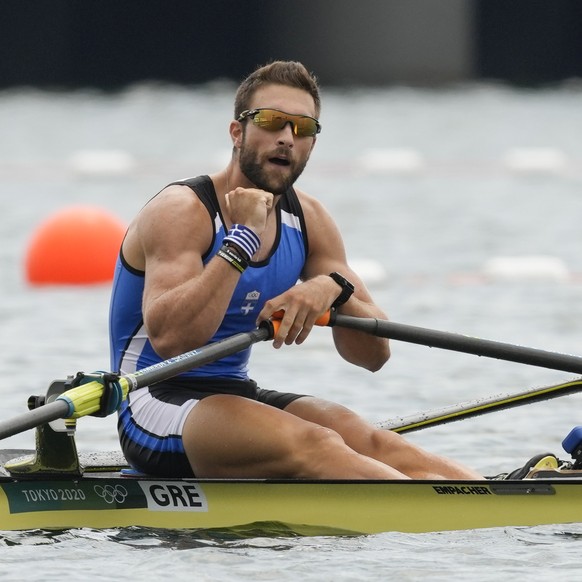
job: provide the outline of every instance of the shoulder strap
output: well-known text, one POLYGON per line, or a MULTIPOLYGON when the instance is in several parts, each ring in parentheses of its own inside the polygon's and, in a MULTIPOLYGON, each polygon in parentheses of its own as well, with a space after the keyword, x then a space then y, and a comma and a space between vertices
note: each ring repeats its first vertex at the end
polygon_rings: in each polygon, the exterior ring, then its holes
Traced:
POLYGON ((214 218, 220 211, 216 194, 213 183, 209 176, 205 175, 190 178, 173 182, 168 185, 184 185, 189 187, 198 197, 206 207, 210 215, 214 218))
POLYGON ((208 211, 212 229, 212 238, 209 247, 202 256, 203 262, 207 259, 211 252, 216 238, 216 217, 220 215, 220 209, 215 189, 212 181, 208 175, 203 175, 197 177, 176 181, 168 185, 184 185, 189 187, 204 205, 208 211))
POLYGON ((281 209, 297 217, 301 226, 301 232, 305 249, 306 257, 309 253, 308 235, 307 232, 306 224, 302 207, 294 188, 290 187, 282 198, 281 201, 281 209))

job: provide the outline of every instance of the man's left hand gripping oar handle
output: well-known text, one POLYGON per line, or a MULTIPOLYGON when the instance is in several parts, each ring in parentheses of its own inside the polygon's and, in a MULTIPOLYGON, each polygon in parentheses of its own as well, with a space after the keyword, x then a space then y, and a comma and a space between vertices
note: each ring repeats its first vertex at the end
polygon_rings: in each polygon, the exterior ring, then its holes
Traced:
MULTIPOLYGON (((271 339, 277 332, 284 314, 284 310, 280 310, 272 314, 270 321, 269 319, 267 322, 262 322, 261 325, 269 325, 272 329, 271 339)), ((333 326, 335 318, 335 311, 331 310, 326 312, 316 319, 315 324, 319 326, 333 326)))

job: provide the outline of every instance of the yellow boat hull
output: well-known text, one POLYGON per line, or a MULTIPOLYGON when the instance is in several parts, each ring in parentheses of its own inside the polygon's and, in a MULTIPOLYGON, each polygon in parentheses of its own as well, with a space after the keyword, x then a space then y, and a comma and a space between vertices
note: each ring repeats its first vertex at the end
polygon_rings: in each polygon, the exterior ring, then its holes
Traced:
POLYGON ((0 530, 14 530, 66 528, 111 528, 133 526, 177 529, 278 528, 301 535, 366 534, 393 531, 413 533, 511 526, 529 526, 559 523, 582 522, 582 481, 576 479, 460 482, 414 481, 345 481, 169 480, 138 477, 124 477, 117 473, 89 474, 79 478, 58 480, 44 479, 24 480, 0 479, 0 530))

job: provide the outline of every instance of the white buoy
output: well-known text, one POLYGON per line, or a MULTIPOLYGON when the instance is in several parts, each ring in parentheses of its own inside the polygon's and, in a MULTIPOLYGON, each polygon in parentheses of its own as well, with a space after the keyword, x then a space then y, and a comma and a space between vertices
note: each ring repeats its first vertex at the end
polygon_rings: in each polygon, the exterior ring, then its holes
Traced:
POLYGON ((80 174, 87 175, 103 176, 127 174, 133 171, 135 167, 135 160, 129 153, 119 150, 81 150, 72 155, 69 160, 69 164, 73 171, 80 174))
POLYGON ((556 257, 541 255, 536 255, 532 256, 502 256, 489 259, 483 266, 482 273, 487 279, 494 280, 546 280, 562 282, 570 279, 570 273, 564 261, 556 257))
POLYGON ((371 149, 363 152, 357 161, 359 167, 367 173, 414 173, 423 169, 424 165, 424 161, 422 155, 416 150, 401 148, 389 148, 387 149, 371 149))
POLYGON ((562 171, 565 167, 567 163, 567 158, 564 153, 559 150, 547 147, 549 148, 515 148, 508 151, 504 157, 504 163, 507 168, 515 172, 528 173, 557 173, 562 171))

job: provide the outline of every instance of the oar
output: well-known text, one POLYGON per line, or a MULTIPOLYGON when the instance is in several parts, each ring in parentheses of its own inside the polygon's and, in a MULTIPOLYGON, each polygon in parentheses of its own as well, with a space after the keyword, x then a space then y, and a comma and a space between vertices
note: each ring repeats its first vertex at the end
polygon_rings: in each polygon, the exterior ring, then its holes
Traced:
MULTIPOLYGON (((166 360, 133 373, 121 376, 118 380, 123 392, 123 398, 127 398, 128 391, 169 379, 179 374, 240 351, 258 342, 273 338, 275 326, 270 322, 264 322, 260 327, 249 332, 244 332, 166 360)), ((104 390, 104 385, 96 380, 66 391, 51 402, 0 424, 0 440, 61 418, 76 418, 94 413, 99 411, 104 390)))
POLYGON ((439 409, 377 423, 378 428, 389 430, 399 433, 405 433, 477 416, 490 412, 517 407, 526 404, 550 399, 582 391, 582 377, 562 384, 532 389, 514 394, 504 394, 476 400, 439 409))
MULTIPOLYGON (((363 318, 345 315, 330 310, 316 321, 316 325, 345 327, 377 336, 477 355, 571 372, 582 373, 582 357, 552 352, 500 342, 475 338, 459 334, 439 331, 372 318, 363 318)), ((378 428, 401 433, 410 432, 484 414, 490 412, 511 408, 578 392, 582 390, 582 378, 561 384, 532 389, 518 393, 494 396, 431 411, 378 423, 378 428)), ((276 312, 273 317, 279 318, 283 317, 283 312, 276 312)))
POLYGON ((377 336, 433 347, 546 368, 582 374, 582 357, 489 340, 476 338, 460 334, 440 331, 372 318, 363 318, 340 314, 333 310, 317 321, 319 325, 335 326, 353 329, 377 336))

